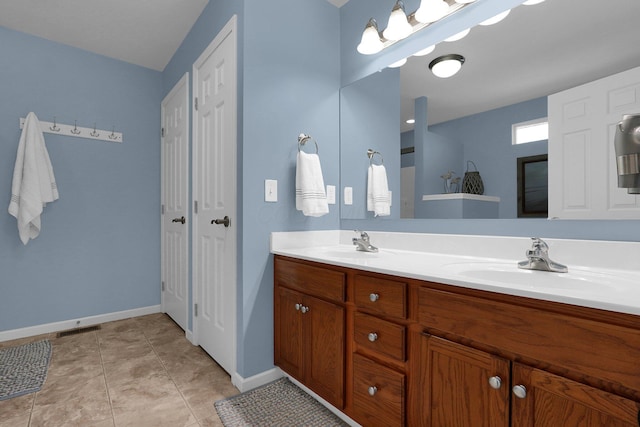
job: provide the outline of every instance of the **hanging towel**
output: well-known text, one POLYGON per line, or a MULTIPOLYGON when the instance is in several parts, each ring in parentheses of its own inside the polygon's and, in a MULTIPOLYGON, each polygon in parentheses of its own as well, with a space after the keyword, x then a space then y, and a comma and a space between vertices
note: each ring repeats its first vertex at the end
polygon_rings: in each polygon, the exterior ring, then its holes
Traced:
POLYGON ((52 167, 38 119, 34 113, 30 112, 26 117, 19 143, 13 177, 11 199, 8 212, 17 219, 18 232, 22 242, 25 246, 30 239, 35 239, 39 234, 41 227, 41 214, 46 203, 56 201, 59 197, 52 167))
POLYGON ((389 216, 391 203, 389 196, 388 184, 385 166, 373 164, 369 166, 368 173, 367 198, 367 211, 373 211, 375 216, 389 216))
POLYGON ((299 150, 297 157, 296 176, 296 209, 302 211, 305 216, 319 217, 328 213, 329 211, 319 157, 317 154, 309 154, 299 150))

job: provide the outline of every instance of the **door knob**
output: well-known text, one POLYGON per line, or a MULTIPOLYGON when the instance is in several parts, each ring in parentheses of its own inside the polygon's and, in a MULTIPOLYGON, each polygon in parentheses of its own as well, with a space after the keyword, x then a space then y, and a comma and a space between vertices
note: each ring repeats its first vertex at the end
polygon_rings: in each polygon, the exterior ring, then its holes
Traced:
POLYGON ((369 296, 370 301, 372 302, 376 302, 379 298, 379 294, 375 293, 371 293, 369 296))
POLYGON ((490 377, 488 381, 489 381, 490 386, 494 389, 500 389, 501 387, 501 378, 498 376, 492 376, 494 377, 490 377))
POLYGON ((221 224, 225 226, 225 227, 229 227, 230 225, 230 219, 228 216, 224 216, 224 218, 222 219, 215 219, 211 221, 211 224, 216 224, 220 225, 221 224))
POLYGON ((375 386, 370 386, 368 389, 368 393, 370 396, 374 396, 378 391, 378 388, 375 386))
POLYGON ((180 222, 181 224, 185 224, 186 220, 184 216, 183 216, 179 218, 175 218, 171 220, 173 221, 171 222, 176 223, 180 222))
POLYGON ((368 340, 371 342, 375 342, 378 338, 378 337, 377 333, 373 332, 372 332, 368 334, 368 340))

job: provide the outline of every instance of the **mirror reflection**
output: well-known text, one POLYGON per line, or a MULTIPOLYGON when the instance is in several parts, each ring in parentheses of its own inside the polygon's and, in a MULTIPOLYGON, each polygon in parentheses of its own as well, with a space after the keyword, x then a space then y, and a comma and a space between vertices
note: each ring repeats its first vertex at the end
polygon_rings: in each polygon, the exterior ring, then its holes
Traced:
POLYGON ((513 124, 525 125, 546 121, 548 95, 635 67, 640 66, 640 55, 634 44, 640 37, 640 28, 633 22, 640 8, 636 0, 617 0, 606 5, 597 0, 548 0, 538 5, 515 7, 504 20, 492 26, 476 26, 460 41, 439 43, 431 53, 421 57, 413 56, 399 69, 385 69, 341 89, 341 187, 352 187, 353 201, 350 205, 341 204, 342 218, 361 219, 374 217, 366 208, 367 149, 371 148, 382 153, 392 196, 391 218, 518 218, 520 209, 518 197, 518 164, 529 158, 547 154, 547 140, 543 137, 524 144, 513 145, 513 124), (460 71, 450 78, 437 78, 429 71, 429 62, 445 54, 460 54, 466 59, 460 71), (469 179, 480 177, 483 188, 482 197, 461 196, 466 171, 469 179), (417 120, 416 124, 405 123, 409 119, 417 120))

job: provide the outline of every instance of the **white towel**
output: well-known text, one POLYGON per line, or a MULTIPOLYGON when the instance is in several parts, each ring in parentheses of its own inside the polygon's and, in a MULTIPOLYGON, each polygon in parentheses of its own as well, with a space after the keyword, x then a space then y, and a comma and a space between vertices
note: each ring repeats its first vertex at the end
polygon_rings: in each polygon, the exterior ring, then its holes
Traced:
POLYGON ((46 203, 57 200, 59 196, 52 167, 38 119, 34 113, 30 112, 26 117, 19 143, 13 177, 11 200, 9 205, 8 212, 17 219, 18 232, 22 242, 25 246, 30 239, 35 239, 39 234, 41 227, 41 214, 46 203))
POLYGON ((371 164, 368 170, 367 199, 367 211, 374 211, 374 216, 389 216, 391 204, 386 171, 385 167, 382 165, 375 165, 371 164))
POLYGON ((317 154, 310 154, 300 151, 297 156, 296 175, 296 209, 302 211, 305 216, 318 217, 327 214, 329 210, 319 158, 317 154))

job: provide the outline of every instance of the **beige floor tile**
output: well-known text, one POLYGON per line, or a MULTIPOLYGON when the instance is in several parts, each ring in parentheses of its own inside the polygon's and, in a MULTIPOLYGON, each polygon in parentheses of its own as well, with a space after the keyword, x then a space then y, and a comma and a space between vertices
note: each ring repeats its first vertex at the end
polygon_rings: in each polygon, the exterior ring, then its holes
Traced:
POLYGON ((69 401, 79 399, 89 399, 96 395, 101 396, 106 393, 106 388, 105 379, 103 373, 91 370, 88 370, 74 375, 55 377, 48 377, 42 389, 36 393, 34 411, 44 406, 54 405, 65 401, 69 401))
POLYGON ((107 385, 110 388, 115 388, 122 387, 133 382, 138 382, 146 378, 161 377, 167 377, 166 371, 155 354, 151 353, 143 356, 131 359, 119 360, 105 363, 104 367, 107 385))
POLYGON ((164 402, 178 399, 182 401, 184 400, 175 385, 166 373, 162 376, 145 378, 135 382, 131 382, 121 386, 109 388, 109 393, 111 400, 111 404, 115 411, 117 408, 121 412, 125 412, 142 409, 146 410, 158 402, 164 402))
POLYGON ((22 396, 11 399, 0 401, 0 426, 4 422, 17 417, 27 415, 31 412, 33 405, 35 394, 31 394, 22 396))
POLYGON ((108 398, 105 390, 102 394, 96 393, 62 401, 43 406, 35 405, 31 418, 30 427, 55 427, 64 426, 75 427, 93 426, 106 421, 112 422, 112 413, 108 398))
POLYGON ((216 414, 215 416, 200 420, 199 423, 200 427, 224 427, 222 422, 216 414))
POLYGON ((148 404, 144 412, 135 409, 131 410, 123 410, 118 408, 114 408, 114 418, 116 427, 187 427, 198 424, 195 417, 186 405, 183 400, 178 398, 169 400, 165 399, 148 404))
POLYGON ((14 417, 4 420, 0 420, 0 427, 28 427, 30 419, 30 413, 14 417))

